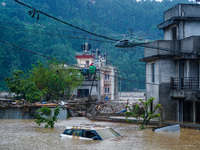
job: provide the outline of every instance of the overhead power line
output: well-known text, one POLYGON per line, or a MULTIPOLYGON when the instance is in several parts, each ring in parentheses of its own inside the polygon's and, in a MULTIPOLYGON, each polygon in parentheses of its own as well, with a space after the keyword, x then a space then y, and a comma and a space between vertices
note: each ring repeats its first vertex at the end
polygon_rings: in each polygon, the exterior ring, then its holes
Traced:
POLYGON ((35 34, 39 34, 51 36, 57 36, 63 38, 77 39, 81 39, 85 40, 88 39, 88 40, 101 42, 114 43, 111 41, 104 41, 96 39, 87 38, 81 37, 71 36, 67 36, 60 34, 54 34, 47 32, 34 31, 30 29, 18 29, 6 27, 0 27, 2 29, 13 30, 25 32, 31 32, 35 34))
MULTIPOLYGON (((34 52, 20 47, 5 41, 1 40, 0 41, 1 42, 14 47, 18 49, 20 49, 29 53, 45 58, 52 60, 55 60, 54 58, 46 56, 45 55, 34 52)), ((118 79, 132 82, 145 84, 156 85, 170 87, 167 85, 162 85, 155 83, 148 82, 135 80, 131 79, 128 79, 116 76, 110 75, 110 77, 116 78, 118 79)), ((79 69, 83 69, 83 67, 80 67, 76 65, 69 64, 61 60, 57 60, 59 62, 63 63, 72 67, 75 67, 79 69)), ((108 74, 102 73, 99 74, 106 75, 108 74)))
POLYGON ((38 15, 37 19, 39 19, 39 14, 42 14, 48 17, 60 22, 72 27, 87 33, 98 37, 114 41, 119 41, 116 39, 110 38, 105 36, 94 33, 81 28, 66 22, 50 15, 43 12, 39 10, 36 10, 35 8, 25 4, 17 0, 15 0, 16 2, 28 8, 32 9, 32 11, 29 11, 29 14, 33 16, 31 17, 34 17, 36 13, 38 15))
MULTIPOLYGON (((81 28, 66 22, 62 20, 52 16, 43 12, 39 10, 36 10, 35 8, 21 2, 17 0, 14 0, 18 3, 30 9, 32 9, 32 11, 29 11, 29 15, 33 15, 31 16, 34 17, 36 13, 38 15, 37 19, 39 19, 39 14, 42 14, 48 17, 60 22, 72 27, 87 33, 95 36, 110 40, 115 41, 120 41, 116 39, 115 39, 105 36, 94 33, 81 28)), ((190 53, 181 52, 179 51, 165 48, 150 46, 149 46, 145 44, 141 45, 138 46, 143 47, 159 50, 168 51, 179 53, 186 54, 192 54, 190 53)))

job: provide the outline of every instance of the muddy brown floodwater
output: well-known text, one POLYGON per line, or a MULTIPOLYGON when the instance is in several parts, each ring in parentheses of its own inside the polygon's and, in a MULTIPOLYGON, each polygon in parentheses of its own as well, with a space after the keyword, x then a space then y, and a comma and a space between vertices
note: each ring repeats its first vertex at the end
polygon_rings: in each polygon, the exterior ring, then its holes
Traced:
POLYGON ((0 150, 63 150, 125 150, 144 150, 148 149, 156 150, 165 149, 169 150, 171 149, 175 150, 192 149, 200 149, 200 130, 181 129, 181 133, 170 133, 162 132, 158 133, 152 132, 151 128, 140 131, 136 125, 129 124, 117 123, 103 122, 91 121, 86 118, 71 118, 68 120, 59 120, 55 125, 55 129, 44 128, 44 126, 38 127, 34 120, 8 120, 0 119, 0 150), (105 125, 111 127, 121 134, 123 138, 116 140, 92 141, 64 138, 58 137, 64 130, 66 126, 75 125, 87 125, 85 124, 105 125))

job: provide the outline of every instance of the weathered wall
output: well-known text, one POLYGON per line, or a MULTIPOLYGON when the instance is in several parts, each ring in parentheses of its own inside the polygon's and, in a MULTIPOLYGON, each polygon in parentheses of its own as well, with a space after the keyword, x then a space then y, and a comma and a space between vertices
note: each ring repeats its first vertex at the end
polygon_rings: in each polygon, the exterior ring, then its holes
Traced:
POLYGON ((165 119, 168 120, 172 120, 174 119, 173 115, 177 113, 175 112, 178 111, 172 108, 174 108, 173 106, 173 102, 175 102, 171 99, 170 94, 171 89, 170 84, 171 83, 161 83, 159 87, 159 102, 161 105, 162 106, 165 108, 165 119))
POLYGON ((159 60, 148 62, 146 64, 146 82, 149 84, 146 84, 146 98, 155 97, 153 105, 154 107, 158 104, 161 104, 164 108, 165 106, 166 119, 173 119, 171 118, 170 118, 172 113, 174 113, 172 109, 171 108, 172 101, 170 97, 171 86, 170 85, 171 80, 170 79, 171 77, 175 77, 176 75, 175 76, 176 69, 174 61, 170 59, 159 59, 159 60), (154 63, 155 63, 155 73, 154 71, 155 76, 155 80, 154 84, 151 80, 152 76, 151 64, 154 63))
POLYGON ((170 19, 175 16, 179 16, 179 7, 180 6, 176 5, 175 6, 171 8, 164 12, 164 21, 165 21, 169 19, 170 19))
MULTIPOLYGON (((25 111, 24 113, 24 108, 0 108, 0 119, 35 119, 35 116, 34 115, 39 108, 36 108, 30 109, 30 111, 28 112, 25 111)), ((60 114, 58 116, 59 119, 67 119, 67 110, 62 108, 60 108, 60 114)), ((52 113, 55 108, 50 108, 52 109, 52 113)))
POLYGON ((175 43, 178 43, 178 41, 161 40, 157 40, 157 41, 152 42, 146 45, 147 48, 145 48, 145 57, 148 57, 156 55, 173 55, 175 50, 179 49, 178 48, 177 46, 179 45, 175 43), (155 49, 158 48, 160 49, 155 49))
POLYGON ((179 16, 186 17, 200 17, 200 5, 192 4, 178 4, 171 8, 166 11, 165 10, 164 17, 164 21, 165 21, 172 18, 173 17, 181 17, 179 16))
POLYGON ((194 22, 188 21, 190 22, 184 22, 184 34, 183 38, 186 38, 190 36, 200 35, 200 23, 198 22, 194 22))

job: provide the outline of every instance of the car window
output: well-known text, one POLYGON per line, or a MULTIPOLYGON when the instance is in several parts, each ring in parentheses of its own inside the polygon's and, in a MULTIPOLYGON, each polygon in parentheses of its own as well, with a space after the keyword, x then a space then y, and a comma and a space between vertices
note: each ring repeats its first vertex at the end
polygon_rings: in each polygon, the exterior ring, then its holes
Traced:
POLYGON ((67 129, 62 133, 64 134, 71 135, 72 131, 71 129, 67 129))
POLYGON ((108 129, 104 129, 96 130, 96 131, 100 136, 103 140, 111 138, 120 136, 120 135, 110 128, 108 129))
POLYGON ((95 137, 93 136, 98 136, 96 134, 90 131, 85 131, 84 133, 84 137, 91 138, 95 137))
POLYGON ((72 135, 75 136, 83 136, 83 131, 81 130, 74 130, 72 135))

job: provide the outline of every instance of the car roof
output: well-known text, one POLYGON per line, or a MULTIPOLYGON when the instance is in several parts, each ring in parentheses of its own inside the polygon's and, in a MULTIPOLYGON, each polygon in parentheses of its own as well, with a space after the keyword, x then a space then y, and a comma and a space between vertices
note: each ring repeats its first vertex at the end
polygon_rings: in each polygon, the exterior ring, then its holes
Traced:
POLYGON ((66 126, 66 129, 75 129, 79 130, 77 129, 81 130, 80 129, 90 130, 94 130, 107 129, 111 127, 101 126, 87 126, 77 125, 75 126, 66 126))

